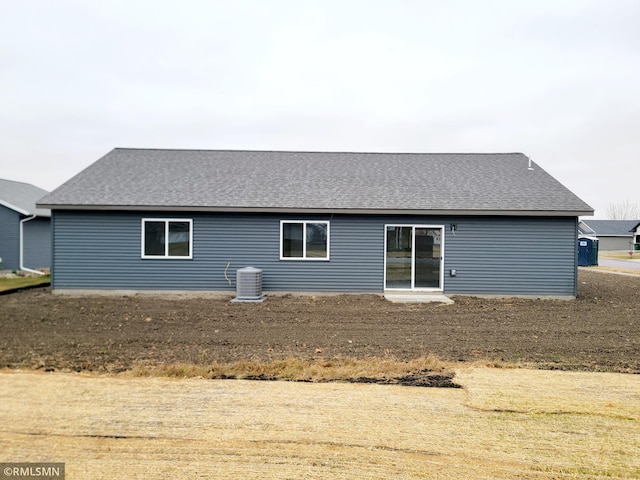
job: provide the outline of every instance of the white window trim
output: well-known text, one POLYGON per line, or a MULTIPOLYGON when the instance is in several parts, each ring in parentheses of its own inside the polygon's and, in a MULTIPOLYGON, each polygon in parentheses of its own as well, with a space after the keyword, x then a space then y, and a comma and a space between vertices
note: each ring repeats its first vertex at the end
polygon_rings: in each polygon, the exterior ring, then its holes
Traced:
POLYGON ((280 220, 280 241, 279 250, 280 260, 291 261, 330 261, 330 221, 324 220, 280 220), (327 257, 306 257, 306 238, 307 224, 325 224, 327 229, 326 235, 327 237, 326 241, 327 257), (283 256, 283 225, 288 223, 303 224, 303 237, 302 241, 303 247, 303 257, 287 257, 283 256))
POLYGON ((141 259, 174 260, 185 260, 193 258, 193 220, 185 218, 142 218, 141 223, 141 259), (168 254, 169 242, 165 242, 165 255, 145 255, 145 224, 147 221, 152 222, 165 222, 165 233, 168 234, 168 226, 170 222, 174 222, 189 223, 189 256, 171 256, 168 254))

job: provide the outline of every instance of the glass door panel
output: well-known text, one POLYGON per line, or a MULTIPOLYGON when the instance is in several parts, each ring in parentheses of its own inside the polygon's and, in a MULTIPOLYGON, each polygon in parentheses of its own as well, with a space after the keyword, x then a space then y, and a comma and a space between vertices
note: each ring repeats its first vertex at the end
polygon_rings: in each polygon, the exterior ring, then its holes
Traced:
POLYGON ((385 279, 385 289, 441 289, 442 249, 442 228, 434 227, 408 226, 392 226, 386 226, 385 279))
POLYGON ((441 241, 441 230, 428 228, 415 228, 415 288, 440 288, 441 241))
POLYGON ((412 259, 413 231, 412 227, 394 226, 387 226, 386 233, 386 283, 385 288, 412 288, 412 259))

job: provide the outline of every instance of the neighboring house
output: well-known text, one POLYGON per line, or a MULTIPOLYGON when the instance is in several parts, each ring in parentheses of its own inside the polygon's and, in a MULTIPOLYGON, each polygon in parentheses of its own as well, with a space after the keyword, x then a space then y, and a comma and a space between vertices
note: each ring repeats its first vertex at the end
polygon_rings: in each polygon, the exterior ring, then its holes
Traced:
POLYGON ((0 179, 0 254, 1 262, 0 269, 7 270, 32 270, 37 271, 50 268, 51 262, 51 215, 50 210, 42 208, 36 208, 36 201, 49 192, 30 184, 8 180, 0 179))
POLYGON ((640 250, 640 221, 636 221, 631 229, 632 237, 632 242, 633 242, 632 246, 633 250, 640 250))
POLYGON ((249 266, 262 269, 263 291, 399 292, 436 291, 452 294, 575 296, 577 285, 577 217, 592 214, 594 210, 522 153, 486 154, 423 154, 115 149, 42 199, 39 206, 53 210, 53 291, 92 289, 131 290, 201 290, 233 292, 236 269, 249 266))
POLYGON ((633 249, 634 237, 632 230, 640 222, 637 220, 581 220, 579 223, 579 236, 598 238, 598 247, 599 251, 625 250, 626 251, 633 249))

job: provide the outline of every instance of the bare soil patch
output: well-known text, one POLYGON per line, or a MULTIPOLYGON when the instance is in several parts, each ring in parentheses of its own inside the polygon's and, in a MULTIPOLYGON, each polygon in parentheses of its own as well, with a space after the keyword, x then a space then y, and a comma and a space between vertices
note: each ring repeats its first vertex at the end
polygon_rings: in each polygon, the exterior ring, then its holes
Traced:
POLYGON ((580 271, 579 294, 575 301, 529 299, 487 299, 457 296, 453 305, 429 304, 393 304, 376 295, 290 296, 271 296, 262 304, 230 303, 229 299, 126 296, 115 297, 89 296, 76 297, 52 295, 47 287, 0 296, 0 367, 116 373, 140 366, 154 366, 178 363, 206 365, 210 363, 246 360, 265 362, 287 358, 313 359, 386 357, 407 361, 431 354, 449 362, 507 362, 552 369, 640 373, 640 323, 638 316, 639 277, 580 271))

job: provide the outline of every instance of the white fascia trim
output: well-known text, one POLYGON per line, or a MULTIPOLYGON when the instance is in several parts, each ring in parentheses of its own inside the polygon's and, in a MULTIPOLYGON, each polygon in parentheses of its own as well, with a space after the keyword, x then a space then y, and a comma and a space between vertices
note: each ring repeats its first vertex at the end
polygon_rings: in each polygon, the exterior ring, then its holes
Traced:
POLYGON ((580 224, 585 227, 589 230, 594 234, 596 234, 596 231, 591 227, 584 221, 580 221, 579 224, 580 227, 580 224))
POLYGON ((28 216, 32 215, 31 213, 12 204, 8 202, 1 200, 0 201, 0 205, 1 205, 15 211, 20 214, 28 216))
POLYGON ((594 235, 599 238, 605 237, 609 237, 624 238, 631 237, 635 236, 631 233, 627 234, 599 234, 595 232, 594 231, 594 235))

